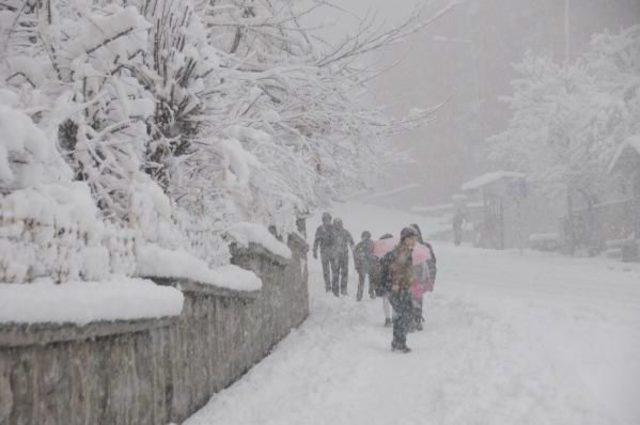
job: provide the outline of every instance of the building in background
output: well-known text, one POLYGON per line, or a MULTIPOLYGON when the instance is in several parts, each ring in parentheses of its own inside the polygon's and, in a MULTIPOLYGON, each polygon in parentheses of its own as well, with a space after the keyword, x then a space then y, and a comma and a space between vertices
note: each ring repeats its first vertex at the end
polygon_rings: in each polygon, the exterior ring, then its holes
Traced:
POLYGON ((620 147, 609 168, 610 173, 621 178, 627 196, 618 200, 613 200, 594 206, 595 214, 600 234, 605 243, 609 256, 618 257, 625 261, 635 261, 640 260, 639 250, 640 240, 640 134, 627 139, 620 147))
POLYGON ((482 206, 481 214, 472 223, 476 239, 474 244, 479 247, 496 249, 515 248, 524 248, 526 239, 528 235, 527 217, 525 217, 524 204, 527 200, 527 189, 525 175, 521 173, 508 171, 497 171, 484 174, 463 184, 461 188, 471 202, 481 202, 482 206))

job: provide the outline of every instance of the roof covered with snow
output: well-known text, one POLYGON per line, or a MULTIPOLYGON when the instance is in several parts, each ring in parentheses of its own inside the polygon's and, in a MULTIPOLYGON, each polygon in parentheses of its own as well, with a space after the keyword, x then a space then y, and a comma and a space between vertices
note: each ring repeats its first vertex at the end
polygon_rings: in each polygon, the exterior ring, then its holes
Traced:
POLYGON ((496 171, 494 172, 487 173, 465 183, 460 187, 464 191, 470 191, 475 190, 503 179, 513 179, 524 178, 525 174, 517 172, 507 171, 496 171))
POLYGON ((411 212, 422 213, 435 213, 448 212, 453 210, 455 204, 449 203, 445 203, 447 204, 442 204, 426 206, 415 206, 411 208, 411 212))

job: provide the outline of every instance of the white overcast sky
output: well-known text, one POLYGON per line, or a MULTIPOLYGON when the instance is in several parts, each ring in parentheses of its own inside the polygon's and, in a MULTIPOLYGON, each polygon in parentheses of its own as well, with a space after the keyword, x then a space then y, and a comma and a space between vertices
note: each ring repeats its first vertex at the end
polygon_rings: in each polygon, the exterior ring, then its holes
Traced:
POLYGON ((358 18, 362 18, 368 14, 375 14, 377 22, 381 25, 387 24, 391 25, 402 20, 414 10, 415 5, 425 1, 413 0, 335 0, 331 3, 344 10, 344 12, 329 8, 323 8, 317 12, 311 17, 314 24, 322 23, 324 27, 323 31, 323 35, 331 40, 336 41, 350 33, 358 23, 358 18))
POLYGON ((431 16, 447 4, 460 3, 447 14, 420 33, 410 37, 407 41, 375 54, 376 69, 403 59, 391 69, 372 81, 370 94, 378 104, 386 105, 393 116, 406 115, 413 108, 429 108, 446 102, 428 127, 398 135, 393 141, 415 159, 419 166, 408 167, 393 175, 386 176, 387 190, 418 182, 424 189, 415 194, 407 194, 406 206, 447 202, 461 183, 485 171, 486 163, 482 161, 483 147, 487 137, 503 130, 512 114, 500 99, 512 93, 511 80, 518 77, 511 64, 519 62, 527 50, 562 62, 565 49, 565 22, 570 22, 571 53, 576 57, 585 50, 592 34, 608 29, 615 32, 630 25, 640 23, 640 0, 572 0, 567 21, 563 0, 328 0, 346 12, 324 7, 302 22, 311 27, 322 26, 319 36, 334 44, 357 31, 359 19, 375 14, 376 25, 390 28, 404 21, 415 9, 416 5, 427 5, 425 16, 431 16))

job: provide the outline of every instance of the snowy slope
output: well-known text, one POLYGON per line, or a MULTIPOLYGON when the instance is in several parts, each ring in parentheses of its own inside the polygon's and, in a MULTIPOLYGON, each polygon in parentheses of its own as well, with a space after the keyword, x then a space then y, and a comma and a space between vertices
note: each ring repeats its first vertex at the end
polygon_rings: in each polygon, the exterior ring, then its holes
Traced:
MULTIPOLYGON (((374 425, 378 424, 427 425, 467 424, 634 425, 640 423, 640 384, 640 268, 601 260, 576 259, 533 253, 498 252, 436 244, 440 277, 435 292, 427 301, 427 327, 422 333, 410 334, 408 342, 414 351, 407 355, 390 352, 391 331, 382 326, 383 316, 379 300, 356 303, 353 297, 338 299, 325 295, 317 262, 311 263, 311 315, 308 321, 280 344, 273 354, 251 370, 242 380, 213 398, 210 403, 185 424, 266 425, 374 425)), ((354 234, 367 227, 377 235, 416 218, 372 207, 372 215, 362 218, 363 206, 347 206, 339 211, 354 234)), ((356 292, 352 275, 349 288, 352 295, 356 292)))

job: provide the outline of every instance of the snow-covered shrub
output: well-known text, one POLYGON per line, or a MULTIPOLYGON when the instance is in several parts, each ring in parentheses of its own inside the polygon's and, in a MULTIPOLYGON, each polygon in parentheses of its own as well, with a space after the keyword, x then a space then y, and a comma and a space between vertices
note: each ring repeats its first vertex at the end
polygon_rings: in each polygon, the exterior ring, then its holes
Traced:
MULTIPOLYGON (((295 229, 296 215, 324 202, 364 187, 388 157, 387 132, 419 122, 425 114, 394 122, 362 99, 362 86, 372 71, 359 65, 358 57, 400 39, 423 26, 419 13, 398 28, 382 32, 368 25, 335 47, 315 41, 298 20, 322 3, 306 5, 290 0, 253 1, 147 0, 32 1, 7 0, 0 3, 0 54, 0 85, 10 90, 11 108, 22 109, 24 116, 40 129, 48 149, 59 155, 6 143, 0 154, 0 174, 5 190, 36 190, 38 180, 50 185, 60 179, 65 188, 87 187, 96 209, 89 214, 105 229, 100 243, 83 248, 87 257, 62 274, 94 279, 108 271, 129 274, 137 270, 131 260, 138 247, 151 244, 175 251, 185 250, 212 265, 226 264, 229 256, 223 236, 234 223, 247 221, 276 226, 281 234, 295 229), (41 171, 23 172, 25 161, 41 171), (61 166, 50 166, 55 158, 61 166), (10 178, 15 186, 4 185, 10 178)), ((74 232, 84 241, 84 229, 56 234, 62 247, 74 232)), ((21 236, 11 243, 24 243, 21 236)))
MULTIPOLYGON (((0 282, 19 282, 28 281, 38 277, 49 276, 59 281, 83 278, 93 279, 106 277, 110 273, 109 252, 102 244, 105 228, 99 217, 95 202, 86 183, 71 181, 71 172, 56 149, 54 144, 32 121, 25 113, 5 103, 0 108, 0 168, 3 172, 0 181, 1 196, 0 201, 0 282)), ((11 97, 4 93, 4 99, 11 97)))
POLYGON ((103 214, 118 220, 127 220, 129 196, 129 182, 132 176, 140 170, 140 163, 148 138, 145 120, 153 111, 153 101, 145 92, 139 81, 133 77, 133 72, 147 46, 148 24, 135 8, 118 6, 112 3, 101 6, 96 2, 75 2, 62 0, 55 2, 34 2, 30 8, 16 8, 13 27, 7 30, 7 48, 11 51, 4 74, 12 76, 6 79, 11 85, 18 86, 24 80, 45 95, 45 103, 33 106, 41 109, 39 125, 53 138, 57 137, 60 150, 73 171, 76 180, 87 181, 103 214), (26 40, 20 38, 23 26, 30 28, 26 40))

